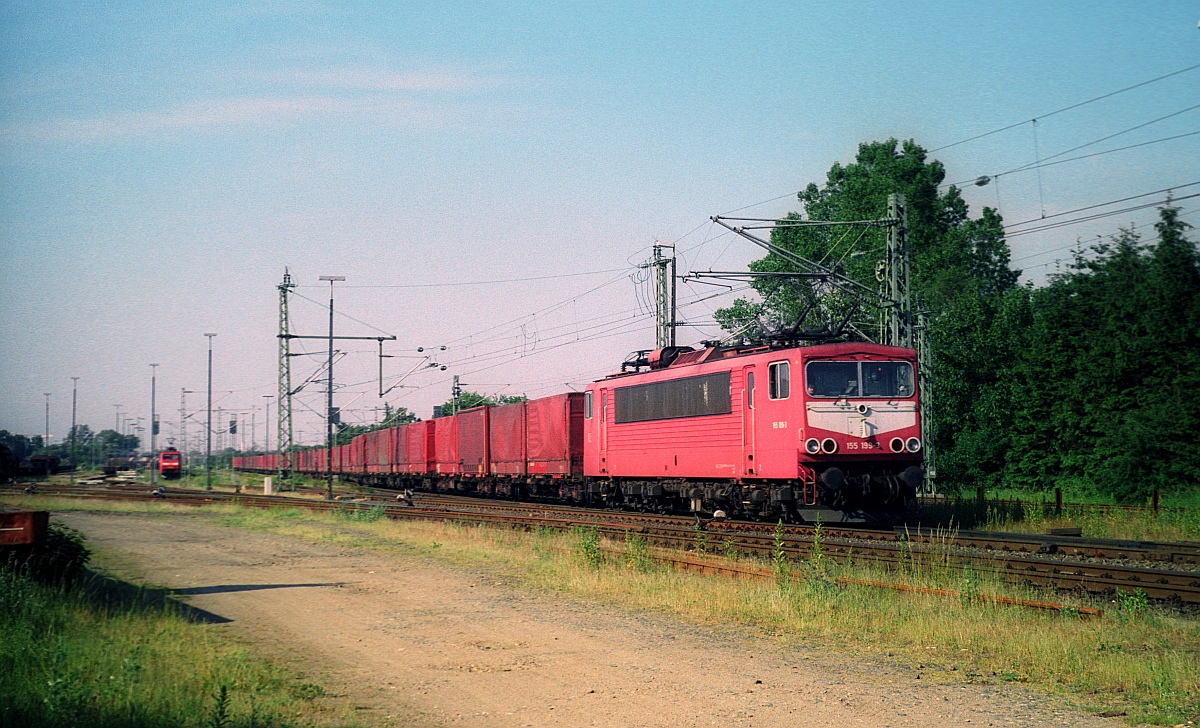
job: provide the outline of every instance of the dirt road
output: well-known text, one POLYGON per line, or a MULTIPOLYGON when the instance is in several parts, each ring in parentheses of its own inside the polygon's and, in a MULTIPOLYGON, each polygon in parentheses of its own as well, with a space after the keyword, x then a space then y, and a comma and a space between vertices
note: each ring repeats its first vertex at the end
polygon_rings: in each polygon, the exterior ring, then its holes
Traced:
POLYGON ((232 621, 222 626, 278 655, 292 656, 310 676, 345 694, 381 725, 584 726, 943 726, 1118 726, 1118 721, 1059 710, 1055 701, 1012 687, 937 684, 914 669, 843 657, 826 651, 788 649, 740 630, 693 626, 656 615, 633 615, 563 597, 527 592, 486 574, 447 567, 418 558, 376 554, 221 526, 202 516, 74 513, 55 516, 86 533, 92 545, 104 551, 103 565, 126 578, 172 588, 188 603, 232 621))

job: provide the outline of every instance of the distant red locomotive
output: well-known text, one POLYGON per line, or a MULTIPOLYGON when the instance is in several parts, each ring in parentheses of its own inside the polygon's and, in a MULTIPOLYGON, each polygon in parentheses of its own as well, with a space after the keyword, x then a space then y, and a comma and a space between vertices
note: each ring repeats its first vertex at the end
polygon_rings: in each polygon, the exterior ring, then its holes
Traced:
MULTIPOLYGON (((368 433, 334 450, 334 472, 347 479, 380 486, 435 490, 531 500, 552 499, 591 505, 749 517, 833 522, 890 520, 912 499, 923 478, 915 351, 860 342, 796 347, 748 347, 670 348, 652 351, 626 363, 634 369, 592 383, 585 391, 496 407, 478 407, 452 416, 368 433)), ((326 450, 297 452, 294 470, 315 474, 325 472, 326 450)), ((272 473, 277 465, 277 455, 234 459, 234 468, 272 473)))
POLYGON ((181 471, 182 461, 181 454, 175 447, 169 447, 160 453, 158 459, 158 466, 161 477, 165 479, 179 479, 181 476, 181 471))

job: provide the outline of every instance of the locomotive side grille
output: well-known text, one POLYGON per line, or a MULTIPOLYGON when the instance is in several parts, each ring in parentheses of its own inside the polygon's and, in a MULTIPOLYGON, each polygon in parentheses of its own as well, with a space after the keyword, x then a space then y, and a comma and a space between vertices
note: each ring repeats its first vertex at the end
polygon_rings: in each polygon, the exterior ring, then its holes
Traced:
POLYGON ((619 388, 615 392, 615 424, 731 413, 730 372, 724 371, 711 374, 619 388))

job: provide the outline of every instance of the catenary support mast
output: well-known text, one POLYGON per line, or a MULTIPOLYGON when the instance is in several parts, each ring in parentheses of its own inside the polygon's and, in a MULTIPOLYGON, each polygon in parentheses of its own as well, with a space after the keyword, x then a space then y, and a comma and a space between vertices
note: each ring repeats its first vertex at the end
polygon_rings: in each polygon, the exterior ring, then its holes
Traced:
POLYGON ((289 272, 286 268, 282 283, 278 286, 279 296, 278 375, 277 400, 277 476, 282 490, 284 477, 290 479, 294 446, 293 439, 292 401, 290 335, 288 304, 289 293, 296 285, 292 280, 289 272))

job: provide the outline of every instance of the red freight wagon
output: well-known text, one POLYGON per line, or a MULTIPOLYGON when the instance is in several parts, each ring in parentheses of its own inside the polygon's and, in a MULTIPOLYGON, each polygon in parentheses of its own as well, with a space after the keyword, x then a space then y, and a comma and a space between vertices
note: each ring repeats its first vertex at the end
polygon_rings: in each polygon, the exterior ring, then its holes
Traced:
POLYGON ((397 428, 388 428, 367 433, 363 436, 364 442, 365 470, 369 473, 388 473, 392 472, 390 457, 392 449, 392 438, 397 428))
POLYGON ((459 412, 455 417, 458 421, 457 430, 460 473, 472 476, 485 476, 490 472, 489 455, 489 415, 491 408, 487 405, 459 412))
POLYGON ((439 474, 456 474, 460 472, 460 467, 458 453, 458 418, 454 416, 436 418, 432 420, 434 427, 434 471, 439 474))
POLYGON ((422 475, 436 470, 437 453, 435 447, 435 429, 438 419, 407 424, 401 428, 402 434, 398 437, 396 446, 398 470, 401 473, 422 475))
POLYGON ((526 450, 527 470, 528 474, 577 475, 583 473, 584 439, 584 393, 567 393, 526 402, 526 450))
POLYGON ((526 401, 494 407, 490 410, 489 433, 489 451, 492 475, 526 475, 526 401))
POLYGON ((365 473, 367 465, 366 454, 366 433, 352 439, 348 446, 349 456, 349 471, 357 473, 365 473))

